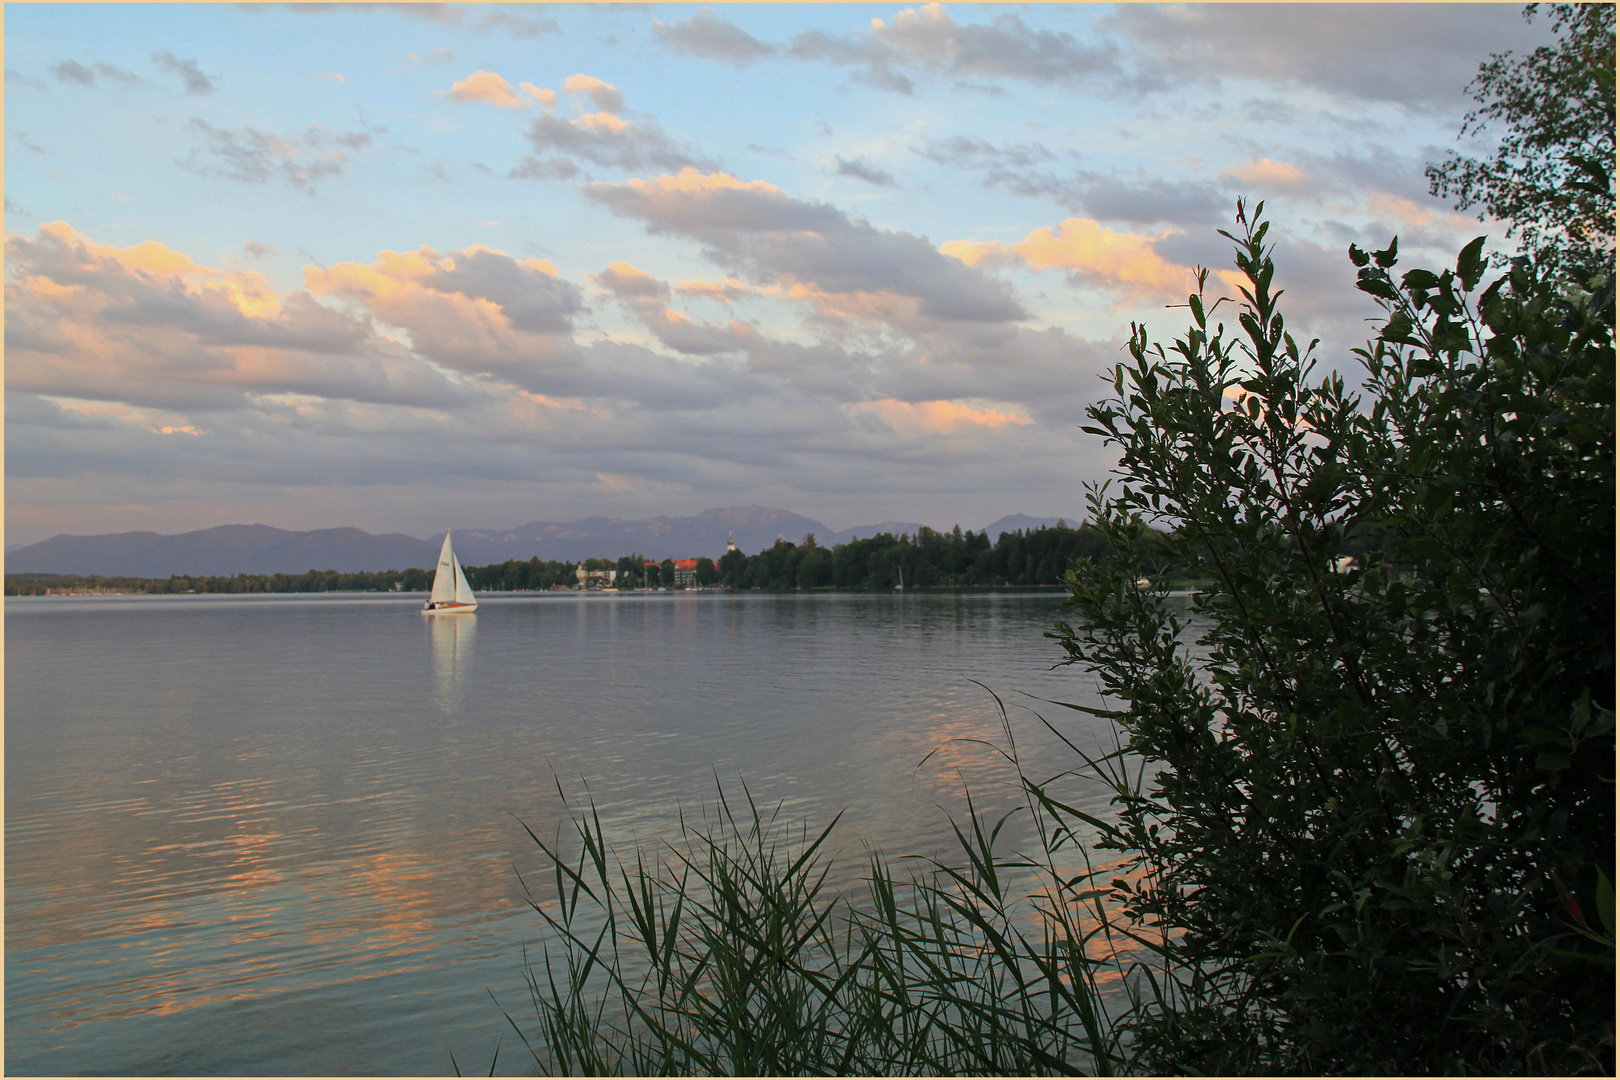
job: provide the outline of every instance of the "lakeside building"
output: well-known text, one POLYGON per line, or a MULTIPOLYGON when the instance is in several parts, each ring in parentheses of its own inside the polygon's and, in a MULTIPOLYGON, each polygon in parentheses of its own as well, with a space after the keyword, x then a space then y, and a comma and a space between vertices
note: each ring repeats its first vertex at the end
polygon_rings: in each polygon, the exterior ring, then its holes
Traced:
POLYGON ((43 595, 50 596, 96 596, 135 595, 140 591, 132 587, 92 586, 85 585, 79 586, 49 587, 43 590, 43 595))
MULTIPOLYGON (((698 559, 684 559, 682 560, 672 560, 674 567, 674 576, 673 589, 691 589, 697 587, 696 577, 698 563, 698 559)), ((660 572, 661 563, 650 561, 644 563, 644 569, 650 579, 651 575, 660 572)))
POLYGON ((588 570, 582 561, 576 568, 575 575, 578 582, 577 588, 587 590, 616 588, 617 569, 599 570, 588 570))

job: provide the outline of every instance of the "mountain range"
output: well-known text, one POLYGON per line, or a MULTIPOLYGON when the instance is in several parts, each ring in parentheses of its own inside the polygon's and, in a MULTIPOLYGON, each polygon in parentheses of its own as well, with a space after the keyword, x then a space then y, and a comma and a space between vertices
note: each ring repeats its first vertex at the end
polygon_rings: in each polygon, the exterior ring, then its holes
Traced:
MULTIPOLYGON (((91 536, 59 535, 5 554, 5 572, 150 577, 284 573, 331 569, 344 572, 431 567, 436 561, 441 538, 418 539, 398 533, 374 535, 355 528, 292 531, 257 524, 221 526, 177 535, 135 532, 91 536)), ((655 559, 723 555, 730 537, 743 552, 753 555, 782 537, 796 543, 809 533, 826 547, 887 532, 915 534, 922 526, 913 522, 884 522, 835 532, 815 520, 787 511, 754 506, 712 509, 693 516, 627 520, 597 517, 562 523, 537 521, 512 528, 452 530, 454 547, 463 565, 480 565, 514 559, 574 560, 642 555, 655 559)), ((1047 526, 1064 519, 1008 515, 985 528, 992 542, 1003 532, 1047 526)))

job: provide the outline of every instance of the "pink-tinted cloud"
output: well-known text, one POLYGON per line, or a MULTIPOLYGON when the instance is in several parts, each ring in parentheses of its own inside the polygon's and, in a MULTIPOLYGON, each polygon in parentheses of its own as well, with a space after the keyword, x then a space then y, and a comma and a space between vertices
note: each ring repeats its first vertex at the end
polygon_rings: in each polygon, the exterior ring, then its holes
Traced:
POLYGON ((741 282, 734 279, 728 279, 721 282, 711 282, 699 280, 679 284, 674 288, 678 294, 690 297, 702 297, 728 305, 749 294, 749 288, 741 282))
POLYGON ((366 319, 325 307, 304 292, 279 294, 259 272, 208 267, 154 240, 122 248, 93 242, 62 221, 43 225, 35 237, 16 236, 7 241, 7 388, 96 401, 116 401, 136 405, 234 407, 256 393, 301 393, 372 402, 447 402, 458 393, 442 376, 372 330, 366 319))
POLYGON ((562 280, 548 260, 516 258, 478 244, 465 250, 442 255, 425 246, 414 252, 383 251, 371 265, 349 262, 325 269, 306 267, 305 285, 313 295, 341 297, 358 303, 379 320, 408 332, 413 348, 436 363, 467 373, 518 376, 563 354, 572 340, 572 320, 582 307, 578 287, 562 280))
POLYGON ((688 355, 709 355, 746 350, 761 343, 753 327, 734 319, 724 326, 698 322, 685 313, 667 306, 672 292, 667 284, 627 263, 618 261, 596 276, 597 283, 612 293, 667 347, 688 355))
POLYGON ((597 78, 582 73, 570 76, 563 81, 562 86, 565 91, 571 94, 582 94, 589 97, 598 109, 611 112, 622 112, 625 107, 624 98, 617 88, 597 78))
POLYGON ((965 402, 948 400, 912 402, 886 398, 847 406, 845 410, 855 414, 870 413, 880 416, 897 433, 910 436, 923 435, 953 434, 976 429, 996 430, 1008 426, 1028 426, 1031 420, 1009 409, 985 405, 978 407, 965 402))
POLYGON ((729 174, 688 169, 650 179, 633 179, 624 184, 594 183, 582 186, 587 197, 622 216, 643 220, 649 232, 682 234, 700 242, 708 256, 747 280, 780 287, 802 298, 843 298, 848 312, 874 311, 870 297, 891 297, 905 303, 890 306, 895 312, 943 322, 1010 322, 1026 315, 1003 284, 935 250, 926 239, 907 233, 879 229, 828 204, 795 199, 768 182, 744 182, 729 174))
POLYGON ((513 87, 505 78, 494 72, 481 68, 459 82, 454 82, 445 96, 453 101, 485 103, 512 109, 520 108, 524 103, 513 87))
POLYGON ((1159 237, 1116 232, 1088 219, 1069 218, 1055 228, 1045 227, 1034 231, 1017 243, 954 241, 941 245, 941 251, 970 265, 1023 265, 1033 270, 1061 270, 1081 280, 1114 289, 1132 296, 1184 292, 1190 279, 1186 268, 1173 266, 1155 252, 1152 245, 1159 237))
MULTIPOLYGON (((582 95, 597 107, 594 111, 583 111, 571 117, 548 114, 536 118, 529 129, 528 140, 538 154, 554 156, 548 159, 527 156, 512 172, 514 178, 545 179, 571 179, 578 169, 577 161, 632 171, 650 168, 678 169, 708 163, 671 139, 651 116, 626 114, 623 96, 616 88, 591 76, 575 75, 563 81, 563 89, 576 97, 582 95)), ((556 101, 553 93, 530 87, 529 92, 549 107, 556 101)))

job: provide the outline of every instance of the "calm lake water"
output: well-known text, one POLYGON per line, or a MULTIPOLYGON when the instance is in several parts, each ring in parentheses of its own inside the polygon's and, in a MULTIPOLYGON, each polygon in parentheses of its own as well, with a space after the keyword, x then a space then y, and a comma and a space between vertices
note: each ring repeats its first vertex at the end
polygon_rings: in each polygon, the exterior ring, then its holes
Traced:
POLYGON ((676 815, 713 804, 717 783, 819 827, 844 810, 834 841, 844 882, 860 876, 869 846, 893 856, 949 851, 948 813, 962 810, 964 785, 990 810, 1013 805, 1012 770, 977 738, 1002 742, 1000 714, 982 682, 1002 696, 1030 771, 1058 771, 1072 762, 1028 708, 1035 707, 1084 745, 1099 736, 1077 712, 1040 706, 1039 698, 1095 703, 1078 669, 1048 670, 1060 653, 1042 634, 1062 614, 1059 594, 621 594, 485 597, 476 616, 423 617, 418 596, 11 598, 5 604, 5 1071, 10 1074, 435 1074, 486 1071, 498 1044, 502 1074, 533 1068, 501 1012, 530 1017, 521 953, 544 938, 517 878, 547 883, 523 824, 548 837, 569 820, 557 790, 593 800, 621 852, 674 835, 676 815))

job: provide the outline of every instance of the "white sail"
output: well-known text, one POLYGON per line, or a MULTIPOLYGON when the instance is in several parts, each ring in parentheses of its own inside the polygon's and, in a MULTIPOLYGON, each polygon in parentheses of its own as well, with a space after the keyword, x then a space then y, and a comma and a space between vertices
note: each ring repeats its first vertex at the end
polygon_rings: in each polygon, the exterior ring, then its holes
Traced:
POLYGON ((459 604, 476 605, 476 598, 459 562, 452 552, 451 559, 454 570, 454 601, 459 604))
POLYGON ((447 531, 440 553, 429 602, 434 605, 453 602, 457 599, 456 595, 458 582, 460 575, 451 544, 451 534, 447 531))
POLYGON ((477 599, 452 548, 450 532, 447 532, 438 561, 429 601, 424 610, 469 613, 477 608, 477 599))

